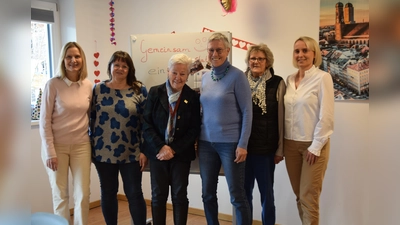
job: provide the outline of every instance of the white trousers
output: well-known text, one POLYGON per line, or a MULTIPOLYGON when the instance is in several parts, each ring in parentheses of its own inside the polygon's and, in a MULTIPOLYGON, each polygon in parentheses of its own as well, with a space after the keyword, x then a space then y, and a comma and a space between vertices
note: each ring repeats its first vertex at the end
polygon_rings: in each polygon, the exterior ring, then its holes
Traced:
POLYGON ((68 144, 55 144, 55 148, 58 160, 58 171, 53 171, 46 166, 46 155, 44 150, 42 150, 42 159, 49 177, 50 185, 52 189, 53 207, 54 214, 59 215, 67 219, 71 225, 70 219, 69 198, 69 169, 71 170, 72 178, 74 202, 74 225, 87 225, 88 221, 90 194, 90 181, 91 159, 91 151, 90 142, 70 145, 68 144))

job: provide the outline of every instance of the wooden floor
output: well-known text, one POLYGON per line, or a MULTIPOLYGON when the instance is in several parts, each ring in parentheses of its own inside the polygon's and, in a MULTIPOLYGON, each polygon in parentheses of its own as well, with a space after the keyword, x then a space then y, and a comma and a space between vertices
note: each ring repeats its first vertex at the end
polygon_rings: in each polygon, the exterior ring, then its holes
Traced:
MULTIPOLYGON (((129 212, 128 205, 127 201, 121 200, 119 200, 119 208, 118 221, 118 225, 131 225, 131 220, 129 212)), ((92 209, 91 209, 89 213, 89 221, 88 225, 105 225, 104 219, 102 213, 101 207, 97 207, 92 209)), ((187 224, 194 225, 203 225, 207 224, 206 221, 205 217, 191 214, 189 214, 187 224)), ((166 221, 167 221, 166 225, 173 225, 173 221, 172 210, 167 210, 167 217, 166 221)), ((151 207, 147 205, 147 218, 151 218, 151 207)), ((220 220, 220 225, 230 225, 233 223, 229 221, 224 221, 220 220)))

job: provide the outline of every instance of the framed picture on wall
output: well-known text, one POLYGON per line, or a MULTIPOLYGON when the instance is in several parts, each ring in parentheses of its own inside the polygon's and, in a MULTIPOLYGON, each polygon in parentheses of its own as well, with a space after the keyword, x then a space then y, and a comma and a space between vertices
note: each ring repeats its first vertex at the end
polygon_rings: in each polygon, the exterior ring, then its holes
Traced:
POLYGON ((334 82, 335 100, 365 100, 369 99, 369 28, 369 4, 368 0, 355 0, 344 3, 336 0, 321 0, 320 9, 319 44, 321 50, 323 61, 319 68, 331 74, 334 82))

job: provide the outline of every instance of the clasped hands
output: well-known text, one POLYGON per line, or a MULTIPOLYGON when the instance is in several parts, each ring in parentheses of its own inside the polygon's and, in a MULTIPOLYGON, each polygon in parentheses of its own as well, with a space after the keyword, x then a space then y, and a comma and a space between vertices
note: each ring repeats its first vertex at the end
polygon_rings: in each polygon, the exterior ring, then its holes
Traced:
POLYGON ((169 160, 173 158, 175 153, 175 152, 170 146, 166 145, 164 145, 160 150, 158 154, 156 155, 157 159, 161 161, 165 160, 169 160))

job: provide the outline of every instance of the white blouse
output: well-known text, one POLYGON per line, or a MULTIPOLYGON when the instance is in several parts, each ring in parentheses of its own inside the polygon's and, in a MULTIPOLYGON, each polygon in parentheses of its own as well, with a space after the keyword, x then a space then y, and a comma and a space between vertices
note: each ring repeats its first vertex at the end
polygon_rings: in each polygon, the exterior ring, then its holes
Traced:
POLYGON ((332 78, 330 74, 313 66, 313 67, 306 71, 304 77, 301 81, 296 90, 295 81, 295 77, 297 73, 290 75, 287 79, 287 86, 286 93, 284 97, 285 111, 285 138, 290 140, 299 141, 310 141, 313 143, 307 148, 310 152, 319 157, 321 150, 326 143, 333 132, 334 124, 334 94, 332 78))

